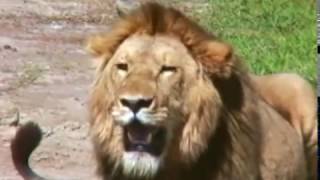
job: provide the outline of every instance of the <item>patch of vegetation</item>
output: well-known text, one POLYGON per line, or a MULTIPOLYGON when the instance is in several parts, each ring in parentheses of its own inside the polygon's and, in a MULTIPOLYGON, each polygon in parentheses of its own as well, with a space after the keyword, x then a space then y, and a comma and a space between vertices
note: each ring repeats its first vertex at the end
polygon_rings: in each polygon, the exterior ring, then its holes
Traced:
POLYGON ((33 83, 39 78, 40 78, 44 71, 40 66, 32 64, 26 64, 23 68, 22 73, 18 75, 18 79, 17 80, 13 86, 13 88, 18 88, 25 87, 33 83))
POLYGON ((258 74, 262 74, 278 72, 295 72, 301 75, 315 86, 317 82, 317 66, 316 21, 316 1, 312 0, 270 0, 266 1, 258 0, 235 0, 231 1, 209 0, 206 8, 201 13, 195 14, 203 25, 227 42, 233 45, 236 51, 247 63, 252 71, 258 74))

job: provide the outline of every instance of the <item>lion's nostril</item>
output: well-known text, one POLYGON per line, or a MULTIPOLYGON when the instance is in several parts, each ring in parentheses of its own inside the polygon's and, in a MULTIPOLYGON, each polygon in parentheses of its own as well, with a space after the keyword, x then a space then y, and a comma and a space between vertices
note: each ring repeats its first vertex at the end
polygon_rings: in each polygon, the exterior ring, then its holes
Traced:
POLYGON ((124 106, 128 107, 130 109, 135 113, 136 113, 142 108, 146 108, 150 107, 153 101, 153 99, 151 98, 135 98, 129 97, 131 98, 122 98, 120 99, 120 103, 124 106))
POLYGON ((148 108, 146 107, 150 107, 152 103, 152 99, 142 99, 138 101, 138 106, 148 108))
POLYGON ((120 101, 123 106, 130 107, 133 105, 131 104, 135 104, 129 100, 121 98, 120 101))

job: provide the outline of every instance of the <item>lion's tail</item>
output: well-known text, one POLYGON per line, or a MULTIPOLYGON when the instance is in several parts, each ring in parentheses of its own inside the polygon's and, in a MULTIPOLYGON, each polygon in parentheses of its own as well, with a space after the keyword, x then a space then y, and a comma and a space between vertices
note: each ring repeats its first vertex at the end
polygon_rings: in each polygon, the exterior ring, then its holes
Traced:
POLYGON ((37 124, 32 122, 29 122, 19 127, 14 138, 11 143, 11 149, 12 159, 15 167, 21 176, 26 180, 44 180, 44 178, 43 178, 38 175, 30 168, 29 163, 29 158, 31 154, 34 150, 39 144, 42 138, 42 134, 41 130, 37 124))

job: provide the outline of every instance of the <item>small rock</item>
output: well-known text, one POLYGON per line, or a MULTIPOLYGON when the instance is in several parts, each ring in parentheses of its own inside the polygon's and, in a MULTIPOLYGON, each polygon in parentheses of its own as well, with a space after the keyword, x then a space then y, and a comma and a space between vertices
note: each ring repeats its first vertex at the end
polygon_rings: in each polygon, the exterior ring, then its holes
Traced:
POLYGON ((132 11, 136 9, 140 6, 140 3, 136 0, 116 0, 116 8, 119 16, 123 16, 128 14, 132 11))
POLYGON ((44 137, 49 137, 53 135, 54 133, 54 131, 50 128, 44 128, 43 126, 42 130, 44 137))
POLYGON ((6 50, 10 50, 16 52, 17 52, 17 48, 13 47, 10 45, 7 44, 2 47, 6 50))
POLYGON ((57 126, 54 130, 55 131, 73 131, 77 130, 81 128, 81 124, 78 122, 70 121, 68 121, 66 122, 61 125, 57 126))
POLYGON ((49 155, 45 154, 44 155, 43 153, 39 155, 34 157, 34 159, 36 162, 43 161, 50 159, 49 155))
POLYGON ((9 125, 12 126, 16 127, 17 126, 19 125, 20 119, 20 114, 19 110, 17 110, 15 119, 12 120, 14 121, 11 121, 9 125))
POLYGON ((5 142, 4 144, 3 142, 3 147, 9 147, 10 146, 10 142, 5 142))
POLYGON ((17 111, 10 117, 2 118, 0 121, 0 125, 13 126, 18 126, 18 125, 20 121, 20 114, 19 110, 15 109, 13 110, 17 111))
POLYGON ((10 144, 10 142, 15 136, 17 129, 16 127, 3 127, 3 129, 1 129, 0 136, 1 137, 0 140, 2 141, 2 145, 4 146, 7 144, 4 144, 9 142, 10 144))
POLYGON ((9 50, 7 49, 11 49, 11 46, 9 45, 4 45, 3 48, 9 50))

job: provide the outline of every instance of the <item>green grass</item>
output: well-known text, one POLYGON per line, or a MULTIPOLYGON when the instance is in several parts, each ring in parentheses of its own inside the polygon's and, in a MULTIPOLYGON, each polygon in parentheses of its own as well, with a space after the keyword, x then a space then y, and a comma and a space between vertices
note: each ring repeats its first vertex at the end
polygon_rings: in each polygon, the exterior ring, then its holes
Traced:
POLYGON ((310 0, 236 0, 229 1, 216 0, 209 0, 206 9, 195 15, 200 19, 201 24, 208 28, 209 31, 213 32, 228 43, 232 44, 237 54, 245 60, 252 71, 258 74, 262 74, 280 72, 294 72, 300 74, 315 86, 317 82, 316 58, 317 54, 316 35, 316 1, 310 0))

